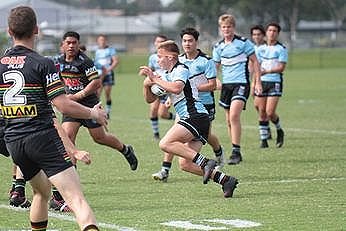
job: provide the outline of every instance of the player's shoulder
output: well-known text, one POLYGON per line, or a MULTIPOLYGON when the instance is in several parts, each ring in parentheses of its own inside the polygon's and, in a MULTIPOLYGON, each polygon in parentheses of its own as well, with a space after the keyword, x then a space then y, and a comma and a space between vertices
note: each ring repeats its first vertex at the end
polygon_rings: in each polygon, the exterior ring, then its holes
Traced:
POLYGON ((238 35, 234 35, 234 40, 238 40, 244 42, 250 41, 249 42, 251 41, 249 40, 248 39, 248 38, 238 35))
POLYGON ((208 60, 212 59, 209 55, 200 50, 199 49, 199 53, 198 56, 204 59, 208 60))
POLYGON ((276 46, 278 46, 283 49, 287 49, 285 45, 278 41, 277 40, 276 46))
POLYGON ((222 46, 223 43, 224 45, 225 41, 224 39, 218 41, 214 44, 213 48, 217 49, 218 48, 222 46))
POLYGON ((76 57, 75 61, 78 63, 83 64, 81 65, 85 64, 89 65, 94 63, 85 53, 81 52, 80 51, 76 57))

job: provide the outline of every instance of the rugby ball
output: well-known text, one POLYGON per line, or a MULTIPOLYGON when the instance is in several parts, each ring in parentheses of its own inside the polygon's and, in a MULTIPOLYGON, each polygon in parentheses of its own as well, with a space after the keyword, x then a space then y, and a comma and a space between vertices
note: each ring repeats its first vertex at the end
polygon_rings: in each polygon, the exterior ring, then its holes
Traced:
POLYGON ((155 84, 151 86, 151 91, 154 95, 159 96, 163 96, 167 94, 166 90, 159 85, 157 84, 155 84))

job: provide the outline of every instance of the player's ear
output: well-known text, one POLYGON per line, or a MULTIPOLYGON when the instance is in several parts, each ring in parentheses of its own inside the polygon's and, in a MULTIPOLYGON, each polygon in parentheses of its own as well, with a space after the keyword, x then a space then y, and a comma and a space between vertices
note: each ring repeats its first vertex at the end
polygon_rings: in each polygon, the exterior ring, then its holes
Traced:
POLYGON ((37 24, 34 29, 33 34, 36 34, 34 35, 38 34, 39 30, 37 24))
POLYGON ((10 36, 13 37, 13 32, 9 29, 11 28, 7 28, 7 31, 10 36))

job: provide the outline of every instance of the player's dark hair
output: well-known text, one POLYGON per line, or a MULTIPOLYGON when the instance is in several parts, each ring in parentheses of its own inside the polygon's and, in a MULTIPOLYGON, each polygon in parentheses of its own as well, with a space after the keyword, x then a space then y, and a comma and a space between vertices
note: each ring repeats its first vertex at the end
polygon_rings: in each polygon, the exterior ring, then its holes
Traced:
POLYGON ((79 41, 80 40, 80 36, 79 33, 78 33, 74 31, 70 31, 66 32, 63 36, 63 40, 64 40, 68 37, 73 37, 77 39, 79 41))
POLYGON ((252 35, 254 30, 259 30, 264 36, 265 34, 265 30, 263 26, 261 25, 255 25, 251 27, 250 30, 251 35, 252 35))
POLYGON ((198 40, 199 36, 199 32, 194 28, 189 27, 184 29, 183 29, 180 34, 180 36, 182 39, 185 34, 193 36, 196 41, 198 40))
POLYGON ((281 28, 279 24, 275 22, 270 22, 272 23, 268 23, 266 27, 266 31, 270 26, 273 26, 277 28, 279 33, 281 30, 281 28))
POLYGON ((33 35, 35 28, 37 25, 37 21, 36 16, 34 11, 31 7, 25 6, 19 6, 12 9, 11 8, 10 14, 8 18, 8 25, 9 29, 14 37, 18 39, 29 38, 33 35))
POLYGON ((161 38, 165 41, 169 40, 167 39, 169 38, 165 35, 161 34, 157 34, 154 38, 154 40, 157 38, 161 38))

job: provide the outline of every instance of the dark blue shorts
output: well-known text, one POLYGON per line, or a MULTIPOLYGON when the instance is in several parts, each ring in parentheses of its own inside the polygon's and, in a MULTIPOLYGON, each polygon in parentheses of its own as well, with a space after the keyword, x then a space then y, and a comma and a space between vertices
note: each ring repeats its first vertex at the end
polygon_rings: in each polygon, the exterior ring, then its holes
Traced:
POLYGON ((112 72, 104 76, 103 83, 102 81, 103 86, 111 86, 115 84, 114 74, 113 70, 112 72))

